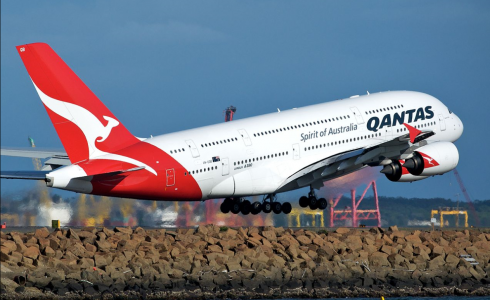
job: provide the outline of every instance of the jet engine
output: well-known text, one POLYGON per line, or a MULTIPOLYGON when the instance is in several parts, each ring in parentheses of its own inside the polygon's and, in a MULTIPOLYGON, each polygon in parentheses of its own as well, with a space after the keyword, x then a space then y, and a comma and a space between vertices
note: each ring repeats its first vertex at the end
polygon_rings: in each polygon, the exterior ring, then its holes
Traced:
POLYGON ((459 161, 459 153, 455 145, 450 142, 438 142, 426 145, 419 148, 414 152, 412 157, 406 160, 403 166, 407 169, 410 174, 417 176, 426 176, 441 175, 454 169, 457 165, 459 161))
POLYGON ((426 145, 419 148, 414 152, 412 157, 406 160, 397 160, 388 165, 385 165, 381 172, 385 174, 390 181, 401 182, 409 182, 424 179, 430 176, 437 175, 441 175, 454 169, 457 165, 459 161, 459 153, 455 145, 449 142, 439 142, 427 145, 426 145))
POLYGON ((388 165, 383 166, 385 167, 381 170, 381 173, 384 173, 387 178, 391 181, 398 182, 410 182, 424 179, 428 177, 429 176, 416 176, 409 173, 409 171, 402 165, 406 162, 403 160, 397 160, 388 165))

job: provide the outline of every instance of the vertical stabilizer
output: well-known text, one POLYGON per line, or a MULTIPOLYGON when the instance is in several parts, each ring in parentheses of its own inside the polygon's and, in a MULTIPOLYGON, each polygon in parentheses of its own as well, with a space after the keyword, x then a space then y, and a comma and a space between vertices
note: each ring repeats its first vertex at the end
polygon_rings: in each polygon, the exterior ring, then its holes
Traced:
POLYGON ((53 50, 49 45, 42 43, 34 43, 16 47, 22 60, 70 159, 72 163, 78 162, 101 155, 113 152, 138 142, 139 140, 131 134, 83 82, 53 50))

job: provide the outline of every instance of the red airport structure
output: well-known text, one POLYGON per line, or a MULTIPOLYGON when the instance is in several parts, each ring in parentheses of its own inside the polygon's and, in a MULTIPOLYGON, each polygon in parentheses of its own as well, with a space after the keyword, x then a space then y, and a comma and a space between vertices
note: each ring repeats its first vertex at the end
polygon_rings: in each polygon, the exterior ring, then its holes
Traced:
POLYGON ((236 107, 232 106, 229 106, 225 111, 225 122, 228 122, 233 120, 234 113, 236 112, 236 107))
POLYGON ((375 181, 371 181, 367 186, 359 200, 356 200, 356 190, 354 189, 351 190, 352 207, 347 207, 343 210, 334 210, 342 196, 343 195, 339 195, 336 199, 330 199, 330 227, 334 227, 335 221, 344 221, 352 218, 352 227, 358 227, 358 221, 363 220, 377 220, 377 226, 381 228, 381 217, 379 207, 379 203, 377 189, 375 181), (359 205, 371 186, 374 194, 375 205, 375 209, 367 210, 358 210, 359 205))
POLYGON ((478 215, 474 206, 469 195, 465 186, 456 168, 453 171, 457 181, 469 206, 476 223, 477 226, 480 227, 480 221, 478 215))

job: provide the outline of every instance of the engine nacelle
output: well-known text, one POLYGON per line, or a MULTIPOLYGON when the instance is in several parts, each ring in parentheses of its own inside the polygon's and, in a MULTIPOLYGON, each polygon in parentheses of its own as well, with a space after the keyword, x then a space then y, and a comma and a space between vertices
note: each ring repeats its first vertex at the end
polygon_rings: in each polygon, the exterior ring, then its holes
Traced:
POLYGON ((402 165, 406 162, 404 160, 400 160, 398 161, 394 161, 390 164, 385 166, 384 167, 381 172, 385 174, 387 178, 391 181, 398 182, 411 182, 424 179, 428 177, 429 176, 418 176, 410 174, 409 171, 402 165))
POLYGON ((450 142, 438 142, 426 145, 419 148, 415 151, 413 157, 407 159, 403 165, 411 175, 420 176, 426 176, 441 175, 454 169, 457 165, 459 161, 459 153, 455 145, 450 142))

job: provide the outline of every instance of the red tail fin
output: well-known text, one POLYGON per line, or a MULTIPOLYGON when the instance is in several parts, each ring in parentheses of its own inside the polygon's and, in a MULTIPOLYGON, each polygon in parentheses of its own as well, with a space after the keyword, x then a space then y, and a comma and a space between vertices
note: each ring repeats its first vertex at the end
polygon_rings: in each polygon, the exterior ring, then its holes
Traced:
POLYGON ((57 132, 72 163, 81 161, 121 149, 140 141, 125 128, 109 110, 68 66, 52 49, 49 45, 42 43, 35 43, 16 47, 57 132))

